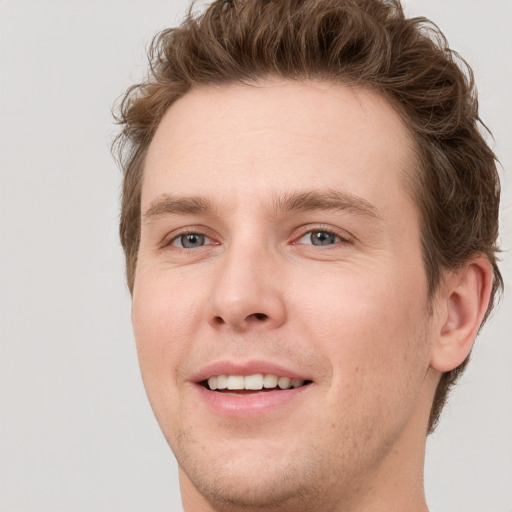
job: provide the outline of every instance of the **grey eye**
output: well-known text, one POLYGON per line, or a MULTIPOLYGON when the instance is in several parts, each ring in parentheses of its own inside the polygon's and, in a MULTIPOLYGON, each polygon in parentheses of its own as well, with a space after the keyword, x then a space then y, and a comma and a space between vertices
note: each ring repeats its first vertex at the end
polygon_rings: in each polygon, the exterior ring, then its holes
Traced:
POLYGON ((206 236, 198 233, 189 233, 177 237, 173 242, 172 245, 183 248, 187 249, 191 249, 200 247, 205 244, 206 236))
POLYGON ((324 246, 331 245, 337 243, 341 241, 340 237, 330 232, 324 231, 310 231, 302 236, 299 241, 305 244, 311 244, 317 246, 324 246))

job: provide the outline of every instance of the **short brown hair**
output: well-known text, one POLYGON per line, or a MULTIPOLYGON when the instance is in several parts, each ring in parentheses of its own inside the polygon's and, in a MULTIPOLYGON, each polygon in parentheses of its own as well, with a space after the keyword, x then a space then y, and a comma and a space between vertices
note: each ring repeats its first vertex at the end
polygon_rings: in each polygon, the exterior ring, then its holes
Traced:
MULTIPOLYGON (((273 77, 291 80, 313 79, 364 87, 377 91, 389 99, 404 120, 416 142, 417 169, 412 171, 411 187, 421 213, 422 249, 431 298, 439 285, 443 269, 457 269, 478 253, 486 255, 493 267, 494 279, 489 314, 496 293, 503 285, 496 259, 500 186, 495 156, 482 135, 472 70, 448 45, 441 31, 426 18, 407 19, 398 0, 216 0, 201 14, 193 14, 192 7, 181 26, 164 30, 155 37, 149 51, 150 70, 145 82, 130 87, 119 106, 117 118, 123 129, 115 141, 124 174, 120 234, 125 253, 128 285, 133 290, 140 235, 140 206, 144 159, 154 133, 168 107, 194 86, 252 82, 273 77)), ((449 389, 467 365, 467 359, 461 366, 443 375, 437 389, 429 422, 429 432, 435 428, 449 389)))

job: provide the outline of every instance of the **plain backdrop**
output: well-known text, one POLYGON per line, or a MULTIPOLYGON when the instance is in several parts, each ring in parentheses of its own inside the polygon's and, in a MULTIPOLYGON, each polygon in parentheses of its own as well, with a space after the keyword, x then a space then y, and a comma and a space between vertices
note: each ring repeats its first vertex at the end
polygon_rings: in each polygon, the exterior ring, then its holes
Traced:
MULTIPOLYGON (((153 512, 181 510, 175 461, 161 434, 147 402, 139 374, 130 322, 130 297, 124 282, 124 261, 117 234, 121 175, 108 151, 115 130, 110 111, 115 99, 145 72, 145 48, 156 30, 177 24, 189 5, 183 0, 31 0, 0 0, 0 234, 1 238, 0 285, 1 328, 0 373, 0 512, 153 512)), ((445 32, 452 46, 466 57, 475 70, 479 87, 482 117, 495 134, 494 146, 503 166, 502 269, 507 283, 504 301, 477 340, 470 367, 451 398, 437 432, 427 442, 426 493, 433 512, 512 512, 512 273, 510 250, 512 243, 512 103, 510 96, 512 89, 512 2, 508 0, 471 1, 465 0, 409 0, 404 3, 408 14, 430 16, 445 32)))

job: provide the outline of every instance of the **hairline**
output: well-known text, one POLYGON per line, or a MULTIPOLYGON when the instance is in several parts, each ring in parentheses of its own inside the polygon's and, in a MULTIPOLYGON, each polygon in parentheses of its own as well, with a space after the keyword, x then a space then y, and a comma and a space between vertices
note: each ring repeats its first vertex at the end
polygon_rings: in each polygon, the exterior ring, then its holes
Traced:
MULTIPOLYGON (((334 77, 329 77, 318 75, 292 77, 283 75, 272 75, 263 73, 248 80, 236 79, 220 82, 215 80, 209 83, 200 83, 192 85, 184 92, 176 96, 168 105, 156 124, 143 150, 138 166, 137 195, 138 203, 137 207, 138 215, 138 238, 135 256, 136 261, 140 245, 140 237, 144 216, 142 209, 142 190, 144 183, 147 156, 154 136, 163 119, 173 104, 193 90, 209 88, 214 89, 224 89, 234 86, 257 86, 263 82, 275 78, 288 82, 298 82, 308 84, 320 83, 343 86, 360 91, 366 91, 378 96, 385 101, 398 116, 401 121, 410 144, 410 158, 403 162, 401 168, 402 172, 400 178, 406 192, 417 209, 419 224, 421 252, 423 259, 423 264, 428 280, 428 300, 432 301, 441 282, 441 274, 431 275, 427 261, 425 239, 428 224, 421 200, 425 193, 422 190, 422 174, 427 171, 421 153, 421 147, 418 139, 420 135, 413 129, 408 115, 398 99, 387 91, 375 84, 369 83, 359 83, 349 75, 334 77)), ((136 262, 131 276, 132 288, 135 280, 136 262)))

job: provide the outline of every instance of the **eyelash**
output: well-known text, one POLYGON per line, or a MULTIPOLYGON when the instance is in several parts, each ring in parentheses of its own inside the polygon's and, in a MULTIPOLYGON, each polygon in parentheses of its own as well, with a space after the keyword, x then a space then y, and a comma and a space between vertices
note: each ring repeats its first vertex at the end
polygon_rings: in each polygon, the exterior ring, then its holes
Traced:
MULTIPOLYGON (((315 233, 323 233, 335 236, 339 240, 333 244, 331 244, 322 247, 326 249, 339 244, 348 244, 353 242, 352 237, 347 233, 343 231, 337 230, 330 226, 321 226, 309 227, 303 231, 301 233, 298 237, 296 237, 294 242, 291 243, 294 245, 299 245, 299 242, 300 239, 309 234, 315 233)), ((300 244, 301 245, 309 245, 314 246, 311 242, 311 244, 300 244)), ((323 246, 315 246, 316 247, 321 247, 323 246)))
MULTIPOLYGON (((307 246, 322 247, 324 250, 339 244, 349 244, 353 242, 352 237, 345 232, 342 233, 338 230, 334 229, 330 226, 316 226, 312 228, 309 227, 301 232, 290 245, 302 245, 307 246), (305 236, 317 232, 332 235, 338 239, 335 243, 323 246, 321 245, 307 244, 298 242, 305 236)), ((196 229, 192 227, 181 231, 170 238, 165 239, 160 247, 167 248, 171 247, 175 250, 182 251, 191 251, 198 248, 189 248, 173 246, 173 243, 180 238, 187 235, 199 235, 209 239, 212 242, 205 245, 220 245, 212 237, 206 234, 204 228, 198 228, 196 229)))
POLYGON ((177 247, 172 245, 175 241, 184 236, 191 235, 198 235, 206 237, 214 243, 204 244, 207 245, 219 245, 219 243, 214 241, 212 237, 206 234, 204 228, 188 228, 183 230, 169 238, 166 238, 161 245, 161 248, 167 248, 171 247, 176 250, 187 251, 193 250, 191 248, 177 247))

